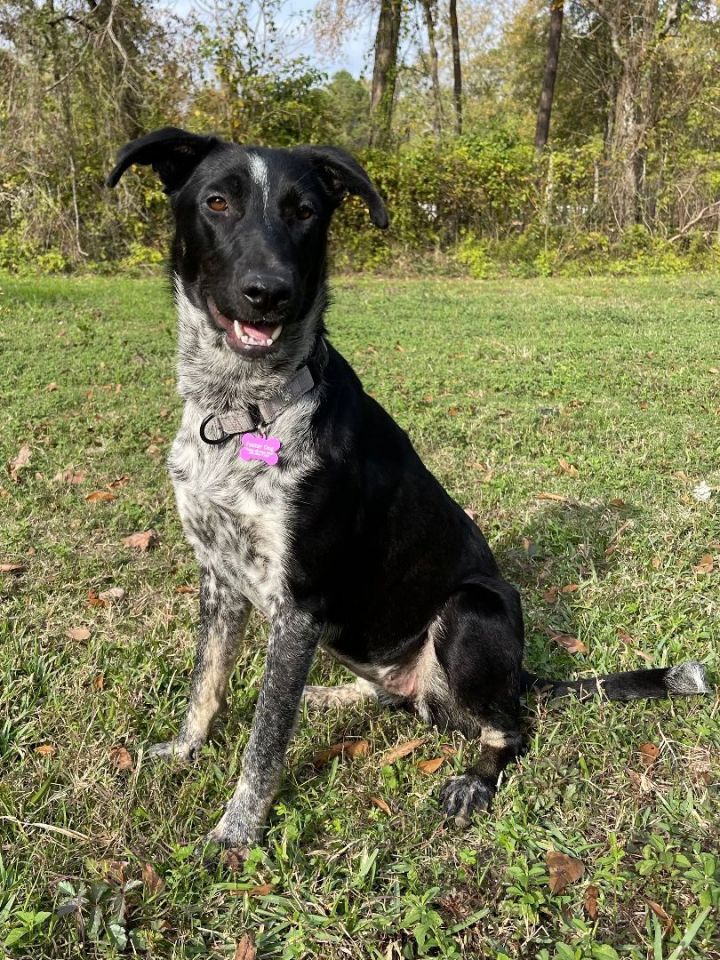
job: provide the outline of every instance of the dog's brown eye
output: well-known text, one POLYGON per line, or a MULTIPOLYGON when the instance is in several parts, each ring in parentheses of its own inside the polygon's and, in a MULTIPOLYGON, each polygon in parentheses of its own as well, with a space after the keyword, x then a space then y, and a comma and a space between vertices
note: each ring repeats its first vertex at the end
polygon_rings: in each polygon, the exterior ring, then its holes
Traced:
POLYGON ((298 208, 297 213, 297 219, 302 220, 307 220, 311 218, 314 214, 314 210, 310 206, 304 205, 298 208))
POLYGON ((227 201, 222 196, 212 196, 206 201, 209 208, 216 212, 222 212, 228 209, 227 201))

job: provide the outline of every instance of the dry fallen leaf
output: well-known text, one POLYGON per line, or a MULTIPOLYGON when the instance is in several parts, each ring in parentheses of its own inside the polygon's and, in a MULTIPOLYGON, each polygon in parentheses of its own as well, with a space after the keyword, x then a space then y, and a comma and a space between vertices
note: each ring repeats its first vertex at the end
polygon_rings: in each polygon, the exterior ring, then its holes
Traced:
POLYGON ((100 691, 104 690, 105 682, 104 674, 100 673, 94 678, 93 685, 96 690, 100 691))
POLYGON ((123 544, 128 547, 137 549, 142 552, 146 552, 157 544, 158 538, 157 533, 152 529, 147 531, 134 533, 128 536, 123 539, 123 544))
POLYGON ((131 755, 124 746, 119 745, 111 748, 109 755, 110 761, 119 771, 133 770, 133 761, 131 755))
POLYGON ((575 583, 571 583, 566 585, 561 588, 561 592, 564 594, 574 593, 579 589, 579 585, 575 583))
POLYGON ((633 645, 635 641, 631 635, 624 630, 618 629, 618 637, 624 644, 629 645, 633 645))
POLYGON ((112 587, 99 593, 98 598, 102 602, 107 603, 120 602, 126 597, 126 591, 122 588, 116 587, 112 587))
POLYGON ((0 573, 13 574, 20 574, 26 570, 26 565, 22 563, 4 562, 0 564, 0 573))
POLYGON ((257 952, 255 945, 250 935, 245 934, 236 945, 233 960, 256 960, 257 952))
POLYGON ((559 592, 557 587, 550 587, 543 595, 543 597, 546 602, 551 604, 557 602, 559 592))
POLYGON ((562 893, 568 885, 581 879, 584 873, 584 865, 580 860, 556 851, 547 851, 546 858, 549 875, 549 886, 552 893, 557 894, 562 893))
POLYGON ((323 766, 336 756, 346 757, 350 759, 355 759, 359 757, 366 756, 369 751, 369 743, 365 740, 347 740, 336 743, 325 749, 318 751, 314 754, 313 763, 317 769, 323 766))
POLYGON ((13 481, 17 483, 19 479, 19 472, 29 466, 31 457, 31 448, 26 444, 21 447, 16 457, 11 461, 9 469, 10 476, 13 481))
POLYGON ((162 892, 165 886, 163 879, 157 873, 150 863, 144 863, 142 870, 142 879, 145 890, 152 895, 162 892))
POLYGON ((175 593, 180 594, 197 594, 199 591, 197 587, 189 584, 179 585, 175 590, 175 593))
POLYGON ((109 860, 107 861, 101 861, 101 865, 104 870, 106 878, 112 882, 120 886, 124 885, 127 880, 126 868, 128 867, 128 861, 109 860))
POLYGON ((273 892, 275 888, 273 884, 267 883, 255 886, 245 891, 248 896, 265 896, 273 892))
POLYGON ((404 757, 411 753, 425 743, 425 738, 420 738, 405 742, 387 751, 379 757, 381 765, 386 765, 391 764, 399 759, 404 757))
POLYGON ((652 569, 659 570, 662 565, 662 558, 656 555, 651 561, 652 569))
POLYGON ((625 507, 626 505, 625 501, 620 498, 614 498, 609 501, 609 505, 615 508, 620 509, 625 507))
POLYGON ((417 765, 418 770, 426 775, 430 775, 436 772, 445 761, 445 757, 438 757, 436 758, 420 761, 417 765))
POLYGON ((372 804, 382 811, 387 815, 390 816, 392 812, 390 807, 387 802, 383 799, 374 795, 369 798, 372 804))
POLYGON ((558 461, 559 471, 572 477, 577 477, 579 474, 577 467, 576 467, 563 458, 559 458, 558 461))
POLYGON ((641 760, 646 767, 652 766, 657 760, 660 754, 659 748, 654 743, 642 743, 639 748, 640 756, 641 760))
POLYGON ((568 502, 568 498, 562 495, 551 493, 546 492, 542 492, 535 495, 535 499, 555 502, 566 503, 568 502))
POLYGON ((712 554, 706 553, 698 564, 693 566, 693 571, 698 574, 708 574, 713 572, 714 566, 714 559, 712 554))
POLYGON ((162 457, 162 451, 157 444, 150 444, 146 449, 146 454, 153 459, 158 460, 162 457))
POLYGON ((42 744, 35 748, 34 752, 39 755, 45 757, 52 757, 56 752, 56 746, 49 744, 42 744))
POLYGON ((586 645, 576 637, 572 635, 559 633, 553 633, 550 638, 568 652, 571 653, 586 653, 587 649, 586 645))
POLYGON ((80 470, 76 471, 72 468, 68 468, 58 472, 53 478, 54 482, 66 483, 74 485, 79 485, 85 481, 87 474, 86 470, 80 470))
POLYGON ((106 487, 113 489, 126 486, 129 482, 129 475, 123 475, 122 476, 115 478, 108 483, 106 487))
POLYGON ((592 920, 596 920, 598 913, 598 899, 600 891, 596 885, 590 884, 585 890, 583 900, 583 904, 586 915, 592 920))
POLYGON ((57 390, 58 389, 57 384, 56 382, 51 382, 49 383, 48 383, 45 389, 49 392, 53 392, 57 390))
POLYGON ((663 924, 665 933, 671 932, 674 926, 674 923, 672 919, 667 913, 663 907, 658 903, 647 898, 647 902, 653 912, 657 917, 663 921, 663 924))
POLYGON ((110 502, 115 500, 116 496, 108 490, 96 490, 86 495, 85 500, 88 502, 110 502))
POLYGON ((91 633, 87 627, 73 627, 66 630, 65 635, 69 639, 77 641, 82 641, 90 639, 91 633))

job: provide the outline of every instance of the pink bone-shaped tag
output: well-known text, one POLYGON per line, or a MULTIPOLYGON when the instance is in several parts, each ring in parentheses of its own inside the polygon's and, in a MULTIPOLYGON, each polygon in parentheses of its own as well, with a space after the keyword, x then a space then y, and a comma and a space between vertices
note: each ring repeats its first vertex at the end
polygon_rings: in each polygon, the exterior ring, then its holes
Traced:
POLYGON ((279 459, 278 452, 281 447, 281 441, 275 437, 264 437, 251 433, 246 433, 242 435, 240 448, 237 455, 245 461, 256 460, 264 461, 269 467, 277 464, 279 459))

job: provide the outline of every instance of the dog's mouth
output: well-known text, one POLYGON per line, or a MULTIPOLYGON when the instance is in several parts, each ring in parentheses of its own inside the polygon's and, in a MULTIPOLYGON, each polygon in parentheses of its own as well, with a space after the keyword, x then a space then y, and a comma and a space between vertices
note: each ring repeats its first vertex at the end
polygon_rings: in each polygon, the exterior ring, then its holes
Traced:
POLYGON ((259 321, 252 323, 231 319, 222 314, 211 297, 207 297, 207 302, 210 313, 215 322, 225 333, 225 340, 230 349, 238 353, 249 356, 257 356, 265 354, 274 349, 283 329, 283 324, 279 323, 259 321))

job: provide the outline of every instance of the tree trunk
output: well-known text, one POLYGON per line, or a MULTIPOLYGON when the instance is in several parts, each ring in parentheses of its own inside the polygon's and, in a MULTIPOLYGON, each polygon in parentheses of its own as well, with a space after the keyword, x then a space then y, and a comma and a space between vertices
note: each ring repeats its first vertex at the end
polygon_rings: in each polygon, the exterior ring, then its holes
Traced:
POLYGON ((643 124, 641 115, 642 83, 641 71, 635 57, 624 60, 615 104, 612 131, 611 152, 612 181, 610 185, 610 204, 618 227, 625 228, 638 222, 642 160, 641 145, 643 133, 643 124))
POLYGON ((449 0, 449 18, 451 37, 453 69, 453 100, 455 112, 455 128, 458 135, 462 134, 462 77, 459 34, 456 0, 449 0))
POLYGON ((433 0, 422 0, 428 38, 430 68, 433 96, 434 109, 433 120, 433 131, 436 137, 440 138, 442 131, 442 104, 439 77, 439 60, 435 37, 435 27, 433 11, 433 0))
POLYGON ((402 0, 381 0, 376 37, 370 108, 370 146, 384 147, 390 140, 397 71, 397 58, 402 8, 402 0))
POLYGON ((542 152, 548 141, 555 85, 558 67, 564 9, 564 0, 550 0, 550 22, 546 62, 540 99, 538 108, 535 139, 535 148, 538 155, 542 152))

